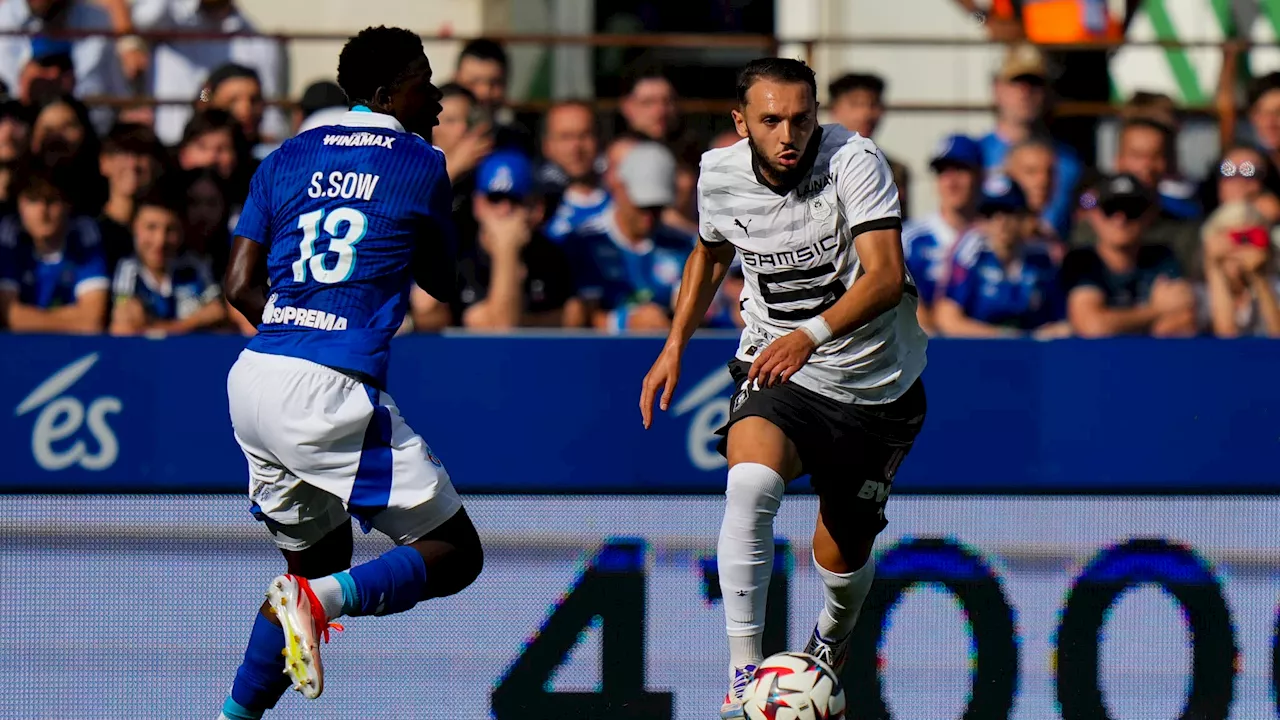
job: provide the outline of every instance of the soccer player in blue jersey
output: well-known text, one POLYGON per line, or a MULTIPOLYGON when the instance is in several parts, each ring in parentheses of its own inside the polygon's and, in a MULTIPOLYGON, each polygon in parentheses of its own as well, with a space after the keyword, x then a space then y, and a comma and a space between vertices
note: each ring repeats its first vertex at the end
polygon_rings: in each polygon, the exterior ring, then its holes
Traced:
POLYGON ((476 579, 484 562, 480 542, 445 469, 425 441, 408 427, 385 389, 390 340, 404 320, 411 280, 439 298, 453 286, 451 195, 443 154, 427 141, 442 105, 420 37, 404 29, 380 27, 364 30, 346 44, 339 59, 338 82, 355 107, 335 125, 318 128, 283 143, 258 169, 237 228, 226 278, 227 298, 246 317, 261 318, 259 330, 228 374, 230 413, 236 436, 248 460, 253 513, 264 522, 287 561, 288 573, 272 580, 221 717, 225 720, 259 719, 291 685, 309 699, 324 690, 319 643, 338 616, 383 615, 407 611, 423 600, 457 593, 476 579), (352 568, 352 518, 391 537, 397 547, 371 561, 352 568))

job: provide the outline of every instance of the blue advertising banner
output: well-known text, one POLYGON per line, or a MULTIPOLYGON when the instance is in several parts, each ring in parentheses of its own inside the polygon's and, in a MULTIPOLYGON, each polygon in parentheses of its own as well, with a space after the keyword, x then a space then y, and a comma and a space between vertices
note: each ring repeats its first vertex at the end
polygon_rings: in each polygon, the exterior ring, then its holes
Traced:
MULTIPOLYGON (((930 344, 926 384, 930 409, 925 429, 895 482, 895 493, 1272 493, 1280 488, 1275 468, 1280 452, 1280 385, 1273 378, 1280 361, 1280 343, 1261 341, 936 341, 930 344)), ((728 416, 731 383, 725 367, 736 341, 724 335, 700 338, 690 344, 672 406, 646 434, 637 409, 640 381, 661 345, 660 339, 575 336, 410 336, 396 340, 389 389, 409 423, 429 441, 464 493, 721 493, 724 461, 715 451, 715 431, 728 416)), ((0 343, 0 408, 6 408, 0 446, 5 464, 0 489, 7 492, 243 492, 247 473, 228 421, 225 377, 244 340, 225 336, 195 336, 162 340, 5 335, 0 343)))

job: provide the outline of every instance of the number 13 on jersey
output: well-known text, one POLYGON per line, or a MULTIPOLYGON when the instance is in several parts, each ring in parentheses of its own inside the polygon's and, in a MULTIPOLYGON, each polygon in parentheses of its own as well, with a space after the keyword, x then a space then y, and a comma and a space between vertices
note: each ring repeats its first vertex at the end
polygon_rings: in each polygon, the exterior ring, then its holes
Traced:
POLYGON ((329 212, 323 209, 301 215, 296 226, 303 231, 303 238, 300 244, 300 256, 292 265, 294 282, 306 282, 308 270, 315 281, 325 284, 341 283, 349 279, 354 270, 357 257, 357 245, 364 237, 368 228, 368 218, 360 211, 346 207, 340 207, 329 212), (329 241, 327 252, 316 254, 315 245, 321 238, 322 229, 329 241), (332 267, 326 267, 329 254, 337 254, 332 267))

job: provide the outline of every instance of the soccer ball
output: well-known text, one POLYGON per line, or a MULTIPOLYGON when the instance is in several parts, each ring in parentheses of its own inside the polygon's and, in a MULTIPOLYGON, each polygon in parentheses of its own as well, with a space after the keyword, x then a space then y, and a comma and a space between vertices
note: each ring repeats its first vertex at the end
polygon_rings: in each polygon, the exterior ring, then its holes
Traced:
POLYGON ((765 659, 757 669, 744 694, 742 707, 748 720, 843 720, 845 708, 844 692, 837 677, 830 667, 813 656, 797 652, 784 652, 765 659))

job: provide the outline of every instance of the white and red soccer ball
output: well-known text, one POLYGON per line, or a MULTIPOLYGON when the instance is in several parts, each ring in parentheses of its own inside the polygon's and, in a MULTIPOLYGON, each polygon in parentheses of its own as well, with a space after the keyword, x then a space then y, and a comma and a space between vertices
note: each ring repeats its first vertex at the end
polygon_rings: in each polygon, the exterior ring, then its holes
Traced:
POLYGON ((760 665, 745 690, 743 701, 743 709, 748 720, 843 720, 846 706, 844 692, 837 677, 830 667, 815 657, 800 652, 785 652, 767 658, 760 665))

